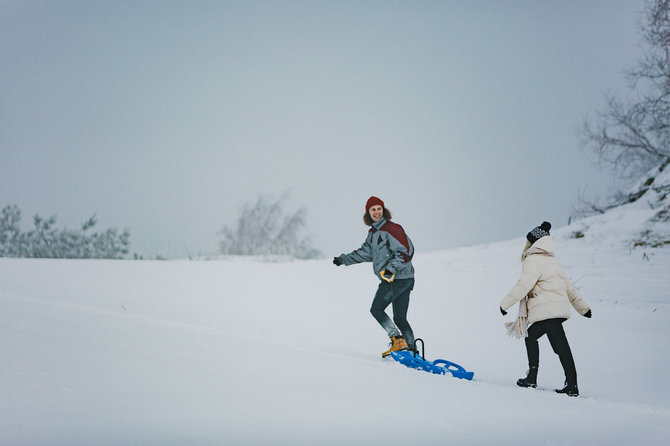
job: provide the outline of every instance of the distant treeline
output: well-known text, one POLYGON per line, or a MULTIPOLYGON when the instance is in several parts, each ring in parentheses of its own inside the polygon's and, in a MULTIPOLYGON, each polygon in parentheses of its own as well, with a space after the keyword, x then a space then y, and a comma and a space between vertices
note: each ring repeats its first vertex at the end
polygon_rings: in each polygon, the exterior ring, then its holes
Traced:
POLYGON ((91 231, 97 223, 95 215, 90 218, 78 229, 55 228, 56 216, 45 219, 36 214, 33 219, 34 228, 26 232, 22 232, 20 227, 21 219, 21 211, 17 206, 11 205, 3 208, 0 217, 0 257, 57 258, 81 258, 120 259, 128 253, 130 234, 128 230, 119 231, 113 227, 102 232, 91 231))
MULTIPOLYGON (((15 205, 10 205, 3 208, 0 214, 0 257, 102 259, 121 259, 128 254, 130 233, 126 228, 122 231, 112 228, 99 232, 92 231, 98 221, 94 215, 81 225, 79 229, 56 228, 56 215, 46 219, 36 214, 33 218, 34 228, 26 232, 21 231, 21 210, 15 205)), ((287 193, 277 199, 267 196, 260 196, 254 204, 248 203, 241 209, 235 225, 223 227, 220 233, 223 237, 219 245, 220 253, 226 255, 253 256, 277 256, 304 259, 318 258, 321 252, 313 247, 310 237, 300 235, 306 224, 306 209, 301 207, 292 213, 285 213, 285 207, 288 197, 287 193)), ((134 259, 143 259, 136 253, 134 259)))

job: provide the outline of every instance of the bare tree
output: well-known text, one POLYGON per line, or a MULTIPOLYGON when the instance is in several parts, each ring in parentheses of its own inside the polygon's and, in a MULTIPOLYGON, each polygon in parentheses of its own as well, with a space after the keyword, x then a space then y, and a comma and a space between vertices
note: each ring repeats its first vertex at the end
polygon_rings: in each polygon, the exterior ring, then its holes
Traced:
POLYGON ((245 204, 240 213, 235 227, 224 226, 220 233, 224 237, 220 244, 220 253, 231 255, 280 255, 306 259, 319 257, 320 252, 312 247, 309 237, 300 238, 299 233, 305 226, 306 209, 302 208, 287 216, 284 215, 284 205, 288 198, 285 194, 282 198, 275 200, 267 196, 260 196, 254 205, 245 204))
POLYGON ((638 178, 655 166, 666 164, 670 159, 670 0, 653 0, 646 4, 646 23, 642 25, 644 53, 637 66, 630 70, 628 75, 637 99, 626 101, 609 96, 606 110, 598 114, 597 123, 584 121, 582 125, 582 141, 584 146, 592 149, 598 156, 601 164, 609 166, 626 178, 638 178))

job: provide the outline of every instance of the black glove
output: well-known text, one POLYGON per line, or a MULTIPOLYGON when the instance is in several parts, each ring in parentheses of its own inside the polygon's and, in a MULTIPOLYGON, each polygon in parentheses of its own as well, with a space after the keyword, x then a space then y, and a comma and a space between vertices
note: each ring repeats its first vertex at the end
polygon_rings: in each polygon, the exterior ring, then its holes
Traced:
POLYGON ((343 264, 342 260, 338 257, 334 257, 333 260, 333 264, 336 264, 334 265, 339 266, 343 264))
POLYGON ((507 315, 507 311, 503 310, 501 306, 500 308, 500 312, 501 312, 503 316, 507 315))
POLYGON ((592 312, 590 308, 584 315, 584 317, 589 318, 593 317, 592 316, 592 312))

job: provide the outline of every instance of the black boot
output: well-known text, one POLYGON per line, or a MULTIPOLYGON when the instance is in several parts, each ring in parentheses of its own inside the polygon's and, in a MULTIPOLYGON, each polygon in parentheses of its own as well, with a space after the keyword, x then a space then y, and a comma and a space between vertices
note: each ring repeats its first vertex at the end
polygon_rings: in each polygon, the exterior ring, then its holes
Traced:
POLYGON ((578 389, 576 376, 574 377, 569 377, 565 382, 565 387, 562 389, 557 389, 556 392, 561 394, 565 394, 572 397, 576 397, 580 395, 578 389))
POLYGON ((537 380, 538 366, 530 366, 526 378, 520 378, 517 382, 518 386, 527 388, 528 387, 537 388, 537 380))

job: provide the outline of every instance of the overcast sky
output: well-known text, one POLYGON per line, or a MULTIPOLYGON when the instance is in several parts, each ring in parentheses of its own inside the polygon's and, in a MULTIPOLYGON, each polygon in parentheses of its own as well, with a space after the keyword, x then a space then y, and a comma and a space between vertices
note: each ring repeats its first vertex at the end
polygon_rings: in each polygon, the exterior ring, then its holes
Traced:
POLYGON ((291 193, 290 205, 308 209, 307 232, 326 257, 359 248, 367 231, 361 220, 368 196, 379 195, 416 244, 417 253, 520 237, 544 219, 559 227, 567 223, 580 191, 593 195, 604 193, 612 181, 593 164, 594 157, 580 149, 577 129, 583 119, 604 108, 604 93, 628 95, 625 71, 639 59, 642 1, 625 0, 525 1, 131 1, 0 1, 0 206, 19 205, 27 229, 34 214, 58 216, 58 226, 77 227, 95 212, 100 228, 129 228, 132 254, 171 257, 216 253, 223 224, 233 225, 241 206, 263 194, 291 193))

